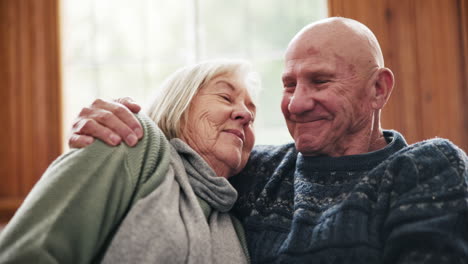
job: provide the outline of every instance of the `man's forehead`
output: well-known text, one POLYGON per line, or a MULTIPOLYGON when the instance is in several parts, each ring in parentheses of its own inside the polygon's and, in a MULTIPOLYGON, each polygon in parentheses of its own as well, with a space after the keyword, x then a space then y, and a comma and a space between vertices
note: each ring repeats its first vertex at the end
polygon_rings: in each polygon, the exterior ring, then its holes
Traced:
POLYGON ((346 56, 347 52, 342 50, 336 50, 327 46, 321 46, 323 47, 311 45, 299 47, 295 49, 290 49, 285 55, 285 67, 291 67, 298 64, 305 65, 325 65, 334 64, 338 61, 343 62, 350 56, 346 56))
POLYGON ((340 72, 348 70, 352 67, 352 71, 354 72, 364 65, 360 62, 369 55, 361 52, 356 47, 348 49, 344 48, 340 48, 340 46, 328 45, 317 46, 310 43, 306 43, 309 45, 299 46, 298 48, 289 50, 285 57, 285 68, 283 72, 285 73, 304 70, 308 72, 319 71, 323 72, 332 71, 340 71, 340 72))
POLYGON ((331 72, 337 69, 339 62, 333 57, 329 58, 316 56, 308 56, 308 57, 296 59, 289 59, 285 61, 285 66, 283 72, 283 77, 286 77, 290 75, 293 75, 298 72, 311 72, 309 73, 318 72, 331 72))
POLYGON ((349 21, 345 19, 327 19, 322 22, 311 24, 302 29, 292 40, 289 44, 285 54, 293 52, 300 52, 312 55, 319 52, 324 52, 324 50, 333 50, 342 53, 342 50, 351 51, 357 48, 356 45, 361 46, 363 41, 368 41, 368 34, 373 34, 363 29, 364 25, 362 25, 356 21, 349 21))
POLYGON ((296 35, 288 47, 285 54, 285 59, 301 56, 314 56, 318 55, 331 58, 330 53, 341 58, 350 63, 360 61, 363 65, 371 61, 372 63, 383 67, 383 59, 378 42, 372 32, 364 25, 356 21, 347 19, 328 19, 323 22, 307 26, 296 35))
POLYGON ((295 42, 288 46, 285 55, 285 59, 291 59, 311 57, 328 57, 330 58, 336 56, 334 55, 344 56, 344 53, 347 53, 348 49, 343 49, 341 44, 342 41, 332 36, 319 36, 309 35, 302 38, 298 38, 295 42))
POLYGON ((353 75, 360 71, 360 67, 359 64, 355 63, 352 58, 342 56, 335 53, 331 53, 330 56, 310 56, 300 59, 289 59, 285 60, 285 64, 282 75, 282 80, 286 81, 297 78, 300 76, 307 77, 323 75, 344 76, 353 75))

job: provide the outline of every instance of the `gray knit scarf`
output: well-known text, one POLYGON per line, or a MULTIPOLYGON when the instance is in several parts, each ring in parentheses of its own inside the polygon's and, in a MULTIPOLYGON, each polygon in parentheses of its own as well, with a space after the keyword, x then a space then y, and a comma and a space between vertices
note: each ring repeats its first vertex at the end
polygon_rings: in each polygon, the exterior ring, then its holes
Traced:
POLYGON ((158 187, 151 194, 137 202, 132 208, 120 226, 109 247, 102 263, 246 263, 247 261, 228 213, 237 198, 237 192, 225 178, 217 176, 204 160, 185 143, 179 139, 171 139, 171 164, 166 176, 158 187), (199 202, 197 196, 207 202, 213 209, 207 221, 199 202))

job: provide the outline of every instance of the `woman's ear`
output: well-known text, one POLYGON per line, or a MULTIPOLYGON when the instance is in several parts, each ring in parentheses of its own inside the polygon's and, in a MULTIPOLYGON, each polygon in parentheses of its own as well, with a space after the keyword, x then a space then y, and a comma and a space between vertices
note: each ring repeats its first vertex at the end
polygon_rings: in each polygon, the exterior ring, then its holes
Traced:
POLYGON ((374 84, 374 99, 372 103, 372 107, 376 110, 382 109, 387 102, 393 89, 394 85, 394 76, 391 70, 387 68, 378 69, 377 78, 374 84))

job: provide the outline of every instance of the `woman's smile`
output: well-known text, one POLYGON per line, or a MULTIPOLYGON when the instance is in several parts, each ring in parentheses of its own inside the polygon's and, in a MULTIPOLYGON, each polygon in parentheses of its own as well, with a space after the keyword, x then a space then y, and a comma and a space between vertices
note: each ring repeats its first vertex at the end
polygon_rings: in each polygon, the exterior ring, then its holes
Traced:
POLYGON ((245 138, 244 133, 239 130, 235 129, 226 129, 222 131, 228 133, 229 133, 237 137, 243 142, 244 142, 245 138))

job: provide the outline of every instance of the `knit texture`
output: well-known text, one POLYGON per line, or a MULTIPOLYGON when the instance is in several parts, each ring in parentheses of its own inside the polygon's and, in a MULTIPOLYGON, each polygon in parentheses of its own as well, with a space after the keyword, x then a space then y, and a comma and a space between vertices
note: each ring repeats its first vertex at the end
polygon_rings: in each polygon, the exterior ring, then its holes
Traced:
POLYGON ((243 263, 247 260, 238 238, 244 241, 243 230, 226 212, 233 206, 237 193, 226 179, 216 176, 200 156, 177 138, 169 143, 157 126, 147 117, 137 114, 144 131, 144 136, 135 147, 129 147, 124 144, 112 148, 99 140, 86 148, 71 150, 53 162, 28 196, 13 218, 0 234, 0 263, 100 263, 110 244, 114 241, 107 257, 114 263, 243 263))
POLYGON ((236 263, 246 263, 247 259, 238 238, 230 216, 227 212, 234 204, 237 198, 237 192, 225 178, 217 176, 204 160, 184 142, 179 139, 171 139, 171 161, 169 169, 161 185, 149 195, 139 201, 130 211, 117 232, 105 256, 103 263, 236 263), (208 222, 198 200, 197 196, 204 200, 212 209, 208 222))
POLYGON ((293 144, 278 146, 259 146, 255 148, 245 170, 231 180, 240 194, 234 211, 244 224, 252 263, 374 263, 466 263, 468 258, 468 175, 466 154, 447 140, 434 139, 408 146, 402 136, 396 131, 385 131, 384 135, 389 143, 384 149, 365 154, 340 157, 306 157, 297 152, 293 144))
POLYGON ((149 118, 138 114, 145 135, 135 147, 131 148, 123 144, 111 148, 99 140, 84 149, 74 149, 61 156, 53 162, 29 194, 10 222, 0 234, 0 263, 93 263, 99 261, 109 242, 125 215, 135 202, 146 196, 159 185, 169 166, 169 143, 161 132, 149 118))

